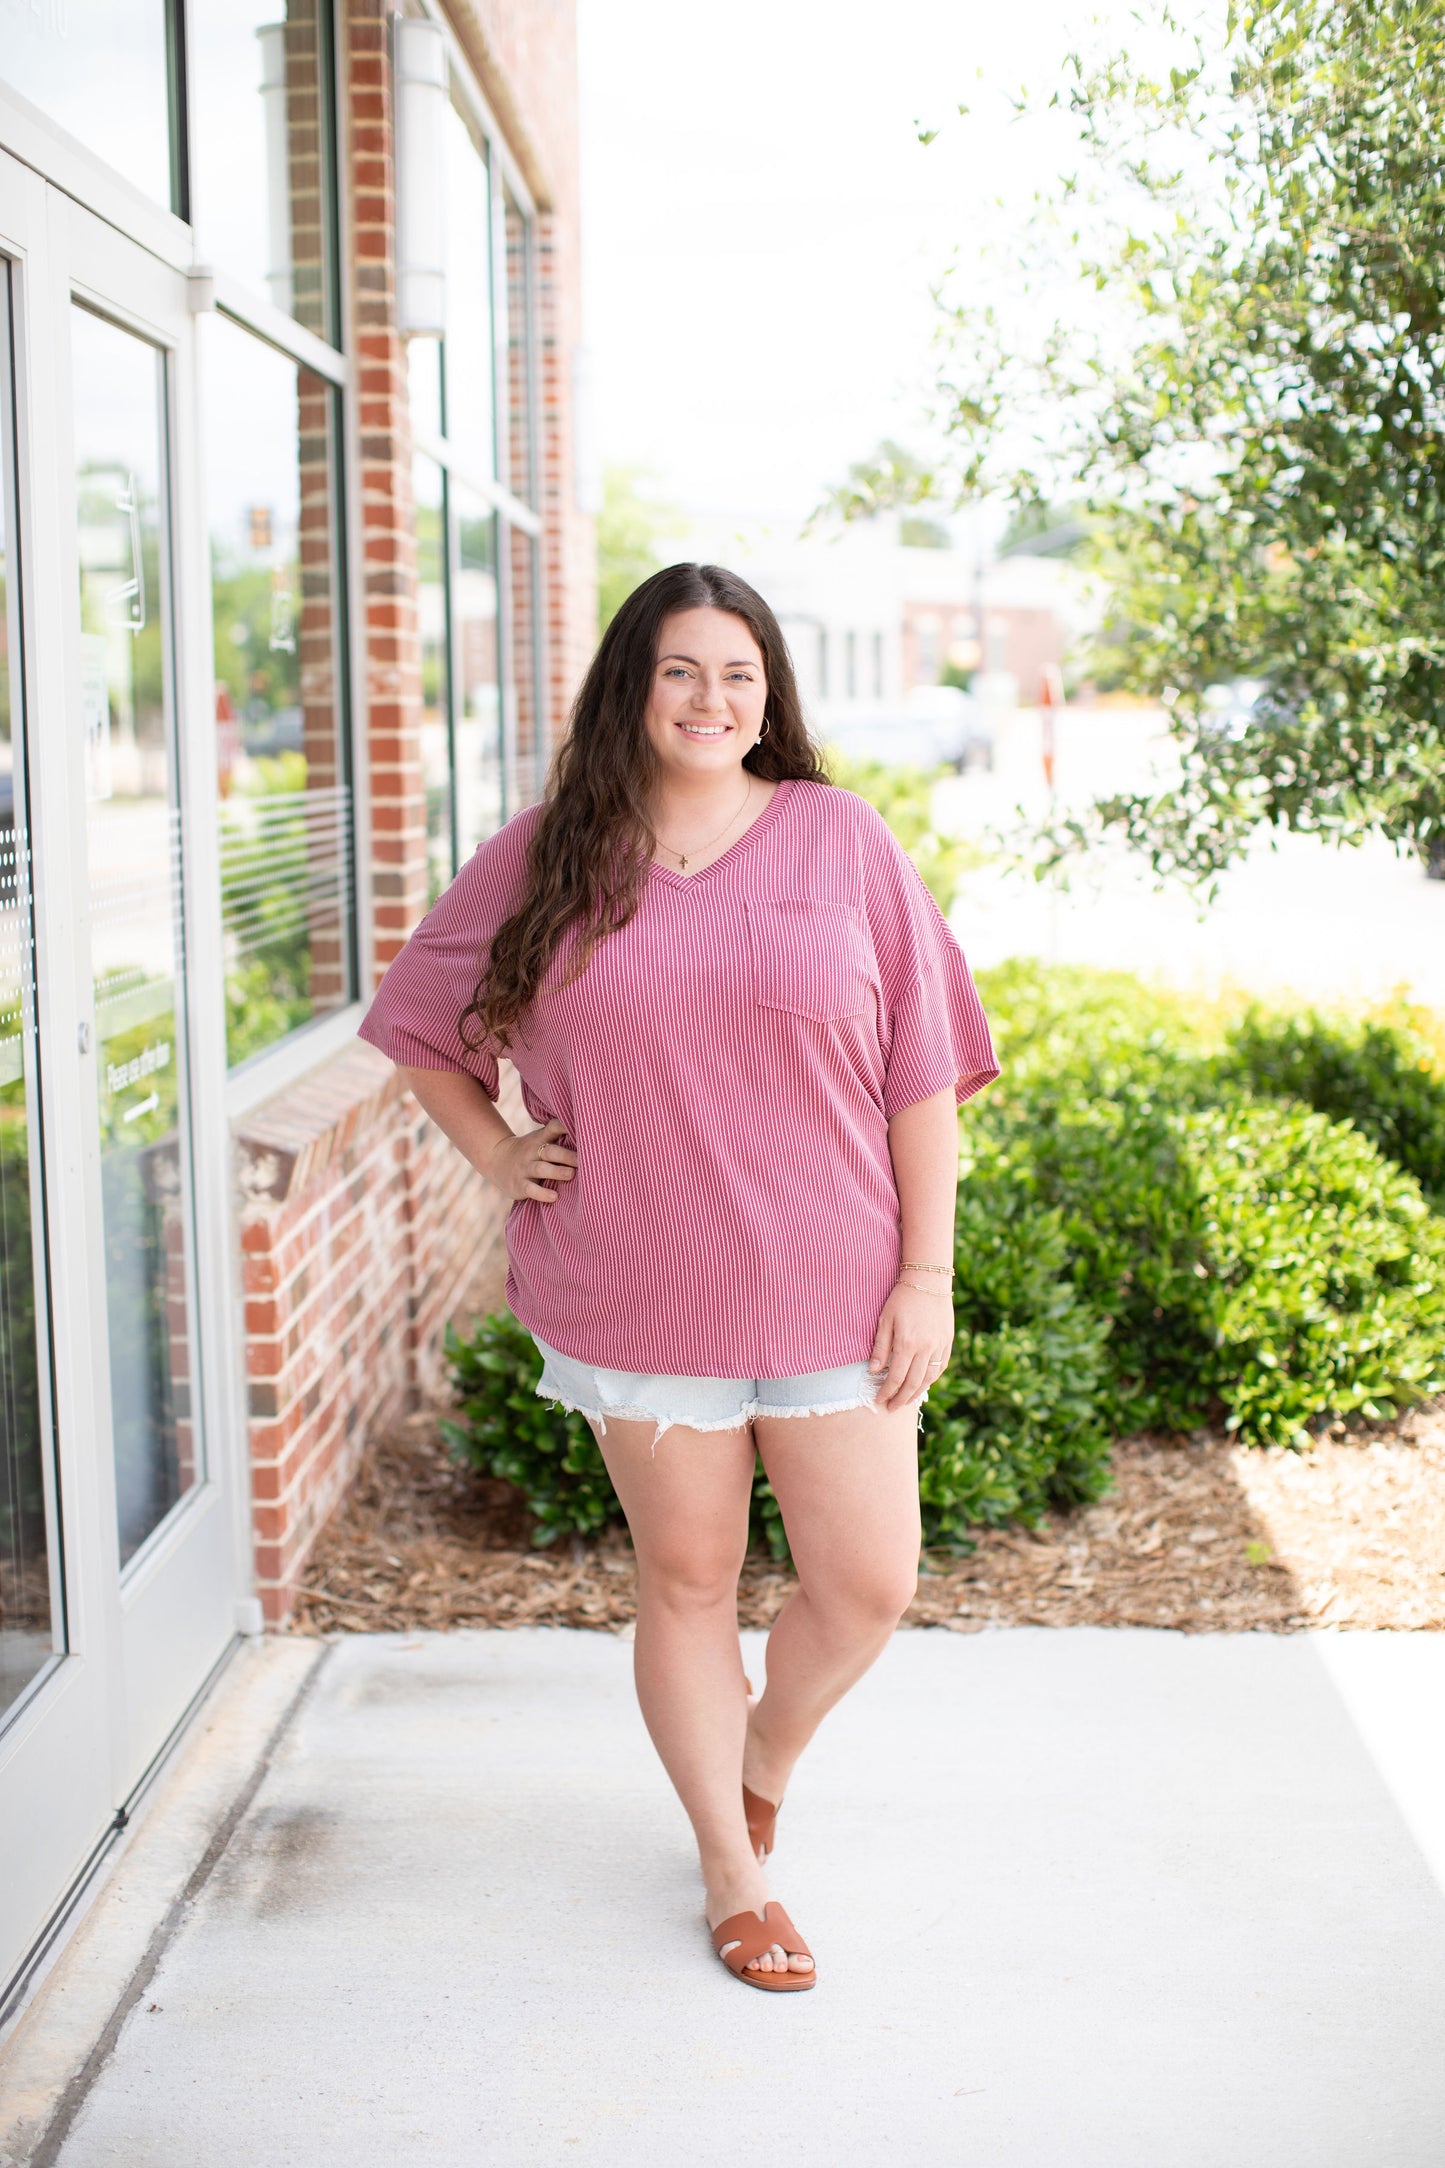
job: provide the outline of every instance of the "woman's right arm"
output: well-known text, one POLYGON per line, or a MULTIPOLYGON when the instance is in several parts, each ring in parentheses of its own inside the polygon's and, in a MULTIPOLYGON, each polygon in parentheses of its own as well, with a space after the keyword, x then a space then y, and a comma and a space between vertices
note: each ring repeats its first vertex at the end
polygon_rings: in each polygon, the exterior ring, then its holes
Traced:
POLYGON ((577 1164, 577 1154, 559 1141, 565 1126, 554 1118, 543 1127, 516 1135, 477 1079, 457 1070, 435 1070, 398 1065, 401 1077, 424 1110, 476 1170, 514 1201, 527 1199, 550 1204, 556 1202, 556 1191, 543 1183, 571 1180, 577 1164))

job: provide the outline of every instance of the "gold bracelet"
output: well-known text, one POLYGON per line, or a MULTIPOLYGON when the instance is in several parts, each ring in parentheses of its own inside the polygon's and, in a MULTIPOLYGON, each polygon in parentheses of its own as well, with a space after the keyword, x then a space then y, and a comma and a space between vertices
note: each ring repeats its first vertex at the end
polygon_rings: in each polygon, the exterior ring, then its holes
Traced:
POLYGON ((950 1278, 954 1276, 955 1268, 926 1264, 919 1264, 901 1263, 898 1269, 902 1271, 915 1270, 939 1274, 947 1274, 950 1278))
POLYGON ((895 1282, 895 1286, 906 1287, 911 1291, 928 1293, 932 1296, 952 1300, 952 1290, 947 1287, 939 1289, 921 1287, 900 1278, 895 1282))

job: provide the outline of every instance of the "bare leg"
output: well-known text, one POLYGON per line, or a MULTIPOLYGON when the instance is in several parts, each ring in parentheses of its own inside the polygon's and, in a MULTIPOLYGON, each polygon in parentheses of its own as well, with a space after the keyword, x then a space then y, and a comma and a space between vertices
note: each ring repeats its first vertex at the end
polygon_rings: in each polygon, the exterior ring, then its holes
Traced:
POLYGON ((780 1802, 793 1766, 823 1718, 883 1651, 916 1589, 921 1536, 917 1471, 918 1400, 887 1412, 866 1408, 813 1417, 758 1418, 755 1427, 760 1452, 782 1511, 798 1575, 798 1587, 776 1619, 767 1644, 767 1688, 752 1708, 742 1775, 749 1788, 767 1800, 780 1802))
MULTIPOLYGON (((679 1425, 666 1431, 652 1452, 653 1424, 610 1418, 597 1440, 626 1515, 638 1561, 638 1604, 634 1664, 639 1703, 650 1735, 692 1824, 697 1839, 710 1926, 748 1908, 760 1911, 770 1892, 748 1838, 740 1788, 747 1717, 738 1643, 737 1582, 746 1547, 755 1450, 751 1428, 701 1433, 679 1425)), ((810 1960, 789 1957, 778 1947, 754 1962, 758 1970, 810 1969, 810 1960)))

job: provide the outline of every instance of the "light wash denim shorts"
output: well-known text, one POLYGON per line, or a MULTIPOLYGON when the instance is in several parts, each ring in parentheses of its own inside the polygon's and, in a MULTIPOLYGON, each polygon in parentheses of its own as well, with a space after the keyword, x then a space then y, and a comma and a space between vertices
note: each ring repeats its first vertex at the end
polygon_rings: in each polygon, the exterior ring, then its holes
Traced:
POLYGON ((622 1373, 589 1365, 553 1349, 533 1333, 533 1338, 545 1361, 536 1389, 539 1396, 595 1419, 604 1436, 607 1417, 654 1422, 653 1448, 668 1428, 679 1424, 701 1431, 721 1431, 743 1427, 755 1417, 783 1417, 830 1413, 872 1406, 888 1375, 869 1372, 866 1361, 793 1377, 743 1380, 622 1373))

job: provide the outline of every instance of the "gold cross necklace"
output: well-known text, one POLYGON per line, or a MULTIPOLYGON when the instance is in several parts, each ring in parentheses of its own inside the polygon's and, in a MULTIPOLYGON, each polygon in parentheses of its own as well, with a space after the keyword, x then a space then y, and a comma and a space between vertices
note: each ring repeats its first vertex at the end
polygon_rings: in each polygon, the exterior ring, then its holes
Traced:
POLYGON ((678 859, 679 869, 685 871, 689 862, 689 855, 693 858, 710 849, 733 826, 750 799, 751 778, 746 781, 744 798, 724 828, 716 835, 699 846, 695 846, 691 854, 684 855, 664 843, 660 837, 655 838, 659 847, 678 859))

